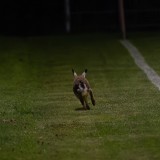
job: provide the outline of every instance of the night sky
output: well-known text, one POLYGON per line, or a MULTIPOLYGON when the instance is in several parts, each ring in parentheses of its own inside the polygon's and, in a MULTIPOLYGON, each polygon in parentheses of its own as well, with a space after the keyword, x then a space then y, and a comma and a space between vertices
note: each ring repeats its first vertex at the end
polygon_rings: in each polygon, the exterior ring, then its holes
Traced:
POLYGON ((55 31, 53 32, 62 31, 63 31, 64 25, 64 1, 63 3, 59 0, 55 0, 51 2, 49 1, 34 1, 36 0, 30 1, 27 0, 18 2, 13 1, 11 2, 6 0, 6 1, 1 4, 0 3, 1 11, 1 16, 0 14, 1 22, 1 32, 5 33, 14 34, 43 34, 51 33, 53 29, 55 31))
MULTIPOLYGON (((28 1, 30 0, 16 1, 10 1, 6 0, 0 3, 0 17, 1 21, 0 30, 0 34, 26 35, 39 34, 46 34, 65 33, 65 6, 64 0, 51 0, 53 1, 45 0, 36 0, 28 1)), ((115 31, 119 30, 118 0, 70 0, 71 19, 71 23, 72 31, 105 31, 115 31)), ((125 0, 125 10, 128 28, 134 28, 138 25, 142 23, 151 23, 156 26, 160 26, 160 0, 125 0), (154 13, 149 13, 152 11, 154 13)))

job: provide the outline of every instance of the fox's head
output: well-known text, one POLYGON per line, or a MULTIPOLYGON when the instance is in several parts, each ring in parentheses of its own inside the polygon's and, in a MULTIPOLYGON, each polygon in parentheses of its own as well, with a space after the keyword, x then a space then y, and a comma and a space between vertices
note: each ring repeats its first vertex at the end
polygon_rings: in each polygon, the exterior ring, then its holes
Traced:
POLYGON ((88 80, 85 79, 87 71, 87 69, 85 69, 85 70, 81 75, 77 75, 77 74, 74 70, 73 68, 72 71, 74 78, 75 84, 73 84, 77 87, 76 88, 77 93, 80 93, 84 96, 88 94, 88 88, 86 82, 88 80))

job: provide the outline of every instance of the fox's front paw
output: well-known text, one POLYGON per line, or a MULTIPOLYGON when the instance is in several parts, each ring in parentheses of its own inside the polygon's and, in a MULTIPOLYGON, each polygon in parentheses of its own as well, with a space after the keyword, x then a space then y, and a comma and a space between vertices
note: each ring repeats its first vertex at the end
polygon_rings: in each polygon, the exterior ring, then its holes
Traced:
POLYGON ((92 104, 95 106, 96 103, 94 99, 92 99, 92 104))

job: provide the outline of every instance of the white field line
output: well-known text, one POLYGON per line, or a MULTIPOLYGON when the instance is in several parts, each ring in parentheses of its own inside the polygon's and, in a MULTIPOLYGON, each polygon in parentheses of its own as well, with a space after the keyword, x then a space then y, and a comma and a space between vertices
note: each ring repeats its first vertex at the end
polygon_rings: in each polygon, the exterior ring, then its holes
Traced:
POLYGON ((144 71, 144 72, 147 76, 150 81, 160 90, 160 78, 158 74, 146 63, 143 57, 140 52, 132 43, 127 40, 122 40, 120 41, 123 46, 128 50, 130 54, 133 58, 135 62, 140 69, 144 71))

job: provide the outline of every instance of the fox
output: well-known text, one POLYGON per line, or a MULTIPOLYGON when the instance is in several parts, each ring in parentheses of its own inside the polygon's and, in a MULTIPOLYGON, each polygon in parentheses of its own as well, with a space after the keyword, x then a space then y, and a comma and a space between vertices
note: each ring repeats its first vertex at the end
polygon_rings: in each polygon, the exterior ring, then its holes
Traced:
POLYGON ((92 89, 91 88, 89 82, 86 78, 86 75, 88 70, 86 68, 85 70, 81 75, 77 75, 77 74, 74 69, 72 69, 73 77, 74 77, 73 86, 73 91, 75 95, 79 100, 83 107, 83 109, 88 110, 90 110, 90 107, 88 103, 88 97, 90 94, 91 101, 94 107, 95 105, 95 100, 92 89))

